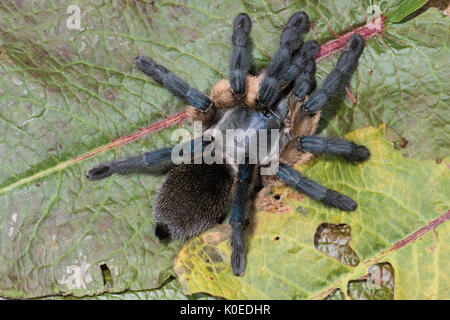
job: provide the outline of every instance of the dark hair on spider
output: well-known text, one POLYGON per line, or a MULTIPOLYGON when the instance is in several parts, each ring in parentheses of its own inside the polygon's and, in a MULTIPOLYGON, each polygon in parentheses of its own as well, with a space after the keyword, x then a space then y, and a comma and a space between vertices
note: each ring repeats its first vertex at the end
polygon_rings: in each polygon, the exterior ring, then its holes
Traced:
POLYGON ((280 134, 279 167, 275 174, 266 176, 261 174, 262 163, 251 164, 247 161, 239 165, 229 164, 188 164, 174 165, 170 157, 172 147, 147 152, 140 156, 117 160, 102 164, 86 172, 88 180, 97 180, 115 174, 124 174, 144 170, 156 173, 168 171, 167 177, 155 200, 153 219, 156 223, 155 233, 158 238, 187 239, 197 235, 222 221, 231 205, 231 217, 230 222, 232 229, 231 245, 233 249, 231 263, 234 275, 243 276, 246 264, 244 231, 252 196, 260 187, 278 183, 283 183, 328 206, 345 211, 354 211, 358 204, 349 197, 309 179, 292 167, 298 164, 305 163, 314 155, 320 154, 340 156, 347 160, 360 162, 369 159, 370 153, 367 148, 350 141, 314 135, 322 111, 331 97, 336 93, 346 77, 352 73, 364 48, 364 38, 357 33, 351 36, 339 58, 335 69, 331 71, 321 85, 315 90, 315 59, 320 47, 316 41, 301 42, 310 25, 308 15, 303 12, 296 12, 288 21, 281 34, 279 50, 274 54, 267 68, 258 75, 249 75, 250 65, 249 38, 252 22, 246 13, 239 14, 234 21, 232 39, 233 48, 228 79, 221 80, 212 88, 209 96, 190 86, 173 73, 147 56, 138 56, 135 61, 138 68, 187 103, 187 115, 191 121, 202 121, 205 128, 213 128, 223 132, 228 128, 253 129, 257 130, 276 129, 280 134))

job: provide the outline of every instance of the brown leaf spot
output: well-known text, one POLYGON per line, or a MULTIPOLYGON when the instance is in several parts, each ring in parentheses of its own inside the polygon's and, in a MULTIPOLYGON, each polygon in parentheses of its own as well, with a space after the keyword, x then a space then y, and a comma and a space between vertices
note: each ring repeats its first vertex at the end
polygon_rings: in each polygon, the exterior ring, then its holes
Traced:
POLYGON ((390 141, 394 143, 394 148, 398 150, 406 147, 408 143, 408 140, 402 136, 396 131, 392 128, 388 126, 386 128, 386 138, 390 141))
POLYGON ((191 274, 191 270, 190 270, 183 265, 180 264, 178 265, 174 268, 174 273, 177 275, 187 274, 191 274))
POLYGON ((107 90, 106 93, 106 97, 109 101, 114 102, 116 100, 116 96, 115 96, 114 92, 113 92, 109 90, 107 90))
POLYGON ((206 234, 203 236, 204 238, 205 243, 214 244, 216 244, 231 238, 231 226, 228 224, 219 224, 208 230, 206 234))
MULTIPOLYGON (((204 250, 208 256, 212 261, 214 264, 221 263, 223 260, 222 255, 218 248, 211 246, 210 247, 209 245, 204 247, 204 250)), ((208 260, 210 259, 205 259, 208 260)))
POLYGON ((257 210, 261 210, 270 212, 279 215, 292 211, 294 208, 293 206, 286 202, 286 200, 293 200, 300 201, 304 198, 302 195, 289 188, 285 188, 279 192, 274 193, 271 187, 266 187, 261 190, 256 199, 255 203, 257 210))

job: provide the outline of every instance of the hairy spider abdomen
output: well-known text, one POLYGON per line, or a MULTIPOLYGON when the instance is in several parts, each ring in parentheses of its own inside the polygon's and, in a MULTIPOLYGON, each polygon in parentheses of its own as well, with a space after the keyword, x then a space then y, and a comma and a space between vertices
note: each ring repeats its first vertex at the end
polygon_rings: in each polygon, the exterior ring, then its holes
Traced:
POLYGON ((173 168, 169 173, 155 201, 154 221, 156 222, 158 227, 155 233, 158 237, 163 238, 167 234, 170 238, 184 240, 197 235, 223 220, 230 205, 232 192, 233 180, 225 165, 214 164, 210 165, 206 164, 196 164, 186 165, 182 164, 173 168))

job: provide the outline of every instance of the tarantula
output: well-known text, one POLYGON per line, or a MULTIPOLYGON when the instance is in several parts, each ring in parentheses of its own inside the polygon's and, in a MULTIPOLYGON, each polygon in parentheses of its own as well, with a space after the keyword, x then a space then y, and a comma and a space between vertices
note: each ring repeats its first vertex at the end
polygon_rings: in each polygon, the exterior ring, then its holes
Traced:
MULTIPOLYGON (((174 74, 148 57, 138 56, 135 61, 138 68, 186 102, 188 119, 200 121, 204 128, 224 132, 228 129, 241 129, 245 132, 269 130, 275 130, 279 135, 277 142, 279 161, 278 169, 271 175, 261 175, 262 169, 267 166, 260 159, 255 163, 249 160, 251 152, 247 139, 241 153, 242 162, 237 163, 209 163, 193 164, 187 163, 175 164, 173 160, 173 148, 165 148, 145 153, 140 156, 117 160, 99 165, 86 172, 88 180, 95 180, 107 177, 114 173, 124 174, 143 169, 155 173, 168 171, 168 175, 155 201, 154 219, 156 223, 155 235, 161 239, 168 238, 184 240, 197 235, 223 220, 232 202, 232 210, 230 222, 232 229, 231 245, 233 249, 231 259, 233 273, 237 276, 243 275, 246 263, 244 234, 246 215, 250 201, 258 187, 284 183, 318 201, 345 211, 354 211, 358 204, 348 197, 325 187, 305 177, 291 166, 308 161, 313 155, 322 154, 340 155, 349 161, 363 161, 369 158, 370 152, 366 147, 344 140, 314 135, 322 110, 346 78, 351 75, 364 48, 363 36, 355 34, 350 38, 338 60, 336 67, 327 77, 320 88, 315 89, 315 57, 320 50, 317 41, 302 42, 302 36, 309 30, 309 16, 303 12, 298 12, 290 17, 281 34, 280 46, 266 69, 256 76, 248 74, 250 66, 249 39, 251 20, 247 14, 241 12, 234 21, 232 39, 233 48, 229 78, 219 81, 211 90, 209 97, 186 83, 174 74)), ((201 152, 215 143, 215 135, 191 140, 190 145, 199 145, 201 152)), ((188 153, 188 157, 199 159, 195 152, 183 151, 179 155, 188 153)), ((268 151, 275 147, 274 142, 269 142, 268 151)))

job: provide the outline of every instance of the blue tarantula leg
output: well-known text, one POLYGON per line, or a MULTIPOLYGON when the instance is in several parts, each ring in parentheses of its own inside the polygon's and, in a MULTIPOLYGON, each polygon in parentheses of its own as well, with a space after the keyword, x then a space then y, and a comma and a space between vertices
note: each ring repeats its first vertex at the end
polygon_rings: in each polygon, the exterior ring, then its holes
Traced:
POLYGON ((339 58, 335 69, 329 74, 320 88, 315 90, 309 97, 308 101, 304 104, 304 110, 310 114, 313 114, 321 110, 327 103, 329 99, 337 90, 346 76, 350 75, 356 67, 359 58, 364 48, 364 40, 362 36, 354 33, 348 41, 342 53, 339 58))
MULTIPOLYGON (((174 166, 172 155, 173 147, 168 147, 144 153, 143 155, 125 158, 112 161, 101 164, 89 170, 85 173, 87 178, 90 180, 97 180, 105 178, 115 173, 124 175, 137 172, 141 170, 145 170, 145 172, 150 173, 157 174, 166 172, 174 166)), ((186 144, 192 144, 190 148, 192 157, 202 156, 202 153, 210 143, 210 141, 203 141, 200 139, 192 140, 186 144), (199 149, 194 145, 201 142, 201 146, 199 149), (197 150, 202 152, 200 154, 196 154, 197 150)), ((179 157, 183 157, 183 149, 180 149, 179 157)))
POLYGON ((169 89, 170 92, 184 100, 188 105, 193 106, 203 111, 205 111, 211 104, 210 99, 204 94, 198 90, 189 86, 189 85, 173 73, 162 66, 155 63, 153 59, 145 56, 138 56, 135 61, 138 68, 146 74, 154 79, 158 83, 169 89))
POLYGON ((231 245, 233 249, 231 259, 231 263, 234 275, 238 276, 242 276, 244 273, 246 263, 245 252, 244 225, 245 214, 247 206, 248 194, 249 188, 253 177, 255 165, 246 163, 239 165, 237 188, 235 198, 233 204, 230 222, 232 229, 231 245))
POLYGON ((164 172, 172 166, 171 157, 172 148, 164 148, 161 149, 145 153, 139 156, 130 157, 101 164, 87 171, 85 176, 90 180, 97 180, 105 178, 112 175, 113 173, 120 174, 127 174, 136 172, 143 169, 153 170, 156 173, 160 171, 164 172))
POLYGON ((290 82, 295 81, 293 89, 293 94, 295 99, 302 100, 313 90, 315 83, 315 77, 316 69, 315 56, 319 53, 320 46, 315 40, 305 41, 298 54, 294 56, 294 58, 285 75, 285 81, 290 82))
POLYGON ((267 69, 265 77, 262 81, 259 90, 259 103, 265 106, 269 107, 277 100, 280 90, 280 82, 284 79, 284 75, 291 63, 292 57, 296 50, 298 50, 301 44, 301 37, 309 30, 309 19, 307 14, 300 11, 291 16, 282 32, 280 39, 280 47, 273 57, 267 69))
POLYGON ((283 163, 280 163, 278 171, 276 175, 284 181, 288 185, 296 190, 301 192, 314 199, 320 201, 326 205, 338 208, 344 211, 354 211, 357 207, 357 203, 349 197, 341 194, 336 191, 327 188, 305 177, 299 172, 293 168, 283 163))
POLYGON ((250 64, 248 45, 249 34, 251 29, 251 21, 249 17, 246 13, 240 13, 235 19, 233 29, 232 40, 233 46, 233 50, 230 67, 229 80, 234 93, 238 95, 243 95, 246 90, 246 85, 247 75, 250 64))
POLYGON ((328 138, 314 135, 298 138, 299 147, 311 153, 315 154, 319 154, 338 155, 344 158, 349 161, 363 161, 367 160, 370 156, 370 151, 364 146, 355 144, 354 142, 336 138, 328 138))

